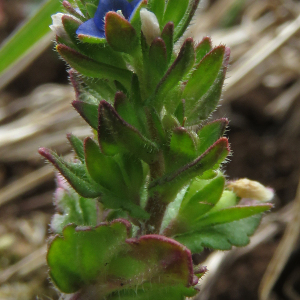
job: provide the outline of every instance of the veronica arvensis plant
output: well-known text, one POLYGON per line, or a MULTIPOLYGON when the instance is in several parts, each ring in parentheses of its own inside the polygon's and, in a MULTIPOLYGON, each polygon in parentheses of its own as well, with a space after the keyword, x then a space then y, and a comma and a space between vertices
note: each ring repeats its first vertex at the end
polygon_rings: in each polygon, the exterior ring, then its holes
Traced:
POLYGON ((230 152, 228 141, 223 135, 228 123, 227 119, 207 121, 219 102, 228 64, 230 51, 223 45, 212 47, 211 40, 206 37, 198 44, 191 38, 181 39, 198 6, 199 0, 133 0, 75 0, 62 2, 66 12, 54 15, 52 28, 57 34, 57 51, 70 67, 69 74, 77 96, 72 105, 92 128, 91 135, 83 141, 69 133, 68 138, 75 152, 74 161, 67 162, 50 150, 41 148, 39 152, 59 169, 55 202, 58 212, 53 218, 51 228, 55 236, 51 239, 47 256, 51 279, 66 299, 124 299, 175 300, 196 295, 198 279, 207 271, 204 267, 193 265, 192 254, 201 252, 204 247, 226 250, 233 246, 245 246, 259 223, 263 212, 270 209, 271 205, 262 203, 273 196, 262 185, 257 189, 240 181, 227 183, 221 168, 230 152), (247 201, 247 206, 240 202, 243 195, 251 195, 252 200, 247 201), (175 52, 174 44, 180 45, 179 51, 175 52))

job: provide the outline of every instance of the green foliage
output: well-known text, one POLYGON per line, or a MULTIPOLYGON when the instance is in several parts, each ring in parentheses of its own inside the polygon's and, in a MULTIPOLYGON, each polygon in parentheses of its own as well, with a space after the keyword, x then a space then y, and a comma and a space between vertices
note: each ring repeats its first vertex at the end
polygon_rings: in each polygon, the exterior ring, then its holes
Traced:
MULTIPOLYGON (((168 238, 156 235, 144 236, 138 239, 130 238, 130 223, 120 220, 115 220, 109 224, 104 223, 92 228, 88 227, 80 228, 70 225, 64 228, 62 237, 56 235, 48 251, 47 259, 50 269, 51 277, 59 289, 66 293, 71 293, 82 289, 84 295, 86 286, 91 285, 97 280, 98 288, 98 295, 105 297, 115 291, 122 291, 125 300, 131 293, 130 288, 143 283, 143 289, 139 293, 147 297, 155 295, 162 296, 168 291, 176 291, 180 297, 196 294, 192 288, 188 288, 192 283, 193 279, 192 270, 192 262, 190 251, 180 244, 168 238)), ((114 293, 110 296, 114 300, 114 293)))
POLYGON ((259 223, 262 213, 270 209, 272 205, 253 202, 242 206, 236 194, 228 188, 221 167, 230 153, 229 140, 223 136, 228 123, 227 118, 209 122, 208 118, 216 108, 219 102, 229 60, 229 49, 224 46, 213 47, 210 38, 205 38, 196 46, 192 38, 186 38, 179 47, 174 47, 189 24, 198 4, 198 0, 169 1, 157 0, 127 2, 127 9, 133 9, 130 16, 124 17, 129 11, 112 11, 109 2, 104 2, 105 18, 98 20, 97 1, 78 1, 63 4, 70 15, 62 16, 62 29, 66 33, 57 38, 58 44, 56 49, 71 67, 69 74, 77 96, 73 106, 93 130, 94 138, 88 137, 83 142, 72 134, 67 136, 75 152, 76 159, 68 163, 55 153, 43 148, 39 152, 54 165, 73 187, 59 188, 56 199, 58 211, 52 222, 53 231, 59 233, 50 243, 48 257, 51 278, 62 293, 76 293, 76 299, 183 299, 197 294, 194 287, 204 271, 199 273, 192 265, 191 253, 201 252, 204 247, 223 250, 246 245, 259 223), (99 29, 99 25, 104 19, 104 27, 99 29), (77 34, 83 23, 85 29, 77 34), (156 13, 145 12, 144 8, 156 13))

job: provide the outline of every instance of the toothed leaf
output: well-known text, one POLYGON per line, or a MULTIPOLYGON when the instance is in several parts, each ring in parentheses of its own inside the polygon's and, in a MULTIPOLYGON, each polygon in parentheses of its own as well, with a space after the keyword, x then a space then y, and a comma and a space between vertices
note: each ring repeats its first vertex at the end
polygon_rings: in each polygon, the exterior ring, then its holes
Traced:
POLYGON ((183 235, 178 235, 175 239, 190 249, 192 253, 199 253, 203 251, 204 247, 217 250, 230 250, 232 246, 236 246, 240 247, 245 246, 250 242, 249 238, 255 231, 260 223, 261 217, 261 213, 250 217, 229 223, 219 225, 215 225, 207 228, 204 228, 200 231, 187 234, 183 235))

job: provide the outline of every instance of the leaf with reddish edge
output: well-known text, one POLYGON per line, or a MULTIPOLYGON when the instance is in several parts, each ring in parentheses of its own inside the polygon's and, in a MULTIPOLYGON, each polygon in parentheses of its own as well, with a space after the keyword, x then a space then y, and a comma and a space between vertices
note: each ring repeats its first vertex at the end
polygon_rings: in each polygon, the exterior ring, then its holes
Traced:
POLYGON ((193 74, 183 93, 186 100, 187 106, 186 114, 187 118, 187 125, 191 125, 199 123, 199 120, 204 120, 208 118, 211 113, 215 110, 220 100, 230 55, 230 50, 226 46, 224 49, 223 60, 218 72, 218 64, 222 56, 220 56, 221 52, 223 51, 220 46, 206 55, 200 63, 198 68, 193 74), (194 80, 202 73, 203 71, 202 79, 204 75, 210 80, 202 80, 202 84, 194 80), (214 55, 219 56, 217 60, 213 58, 214 55), (212 74, 209 79, 208 73, 212 74), (196 75, 196 71, 200 72, 196 75))
POLYGON ((76 17, 82 21, 84 22, 87 21, 85 17, 76 11, 68 1, 64 0, 62 3, 63 6, 66 10, 68 12, 72 15, 76 17))
POLYGON ((220 138, 222 137, 228 124, 228 119, 224 118, 222 118, 206 124, 197 132, 197 134, 199 138, 199 145, 197 151, 198 155, 200 155, 205 152, 208 148, 220 138))
POLYGON ((71 103, 76 110, 81 116, 93 129, 97 129, 98 127, 98 105, 86 103, 82 101, 78 101, 76 100, 71 103))
POLYGON ((118 153, 122 151, 128 152, 143 160, 148 163, 151 163, 156 160, 158 149, 156 145, 145 137, 135 128, 126 122, 122 119, 111 105, 105 101, 101 101, 99 107, 99 125, 98 134, 100 147, 103 153, 109 155, 113 155, 118 153))
POLYGON ((94 78, 105 78, 113 80, 117 80, 121 82, 125 86, 129 88, 131 82, 132 72, 128 70, 123 69, 103 63, 98 62, 64 45, 58 44, 56 47, 56 49, 59 53, 69 64, 73 68, 79 72, 83 75, 94 78))
POLYGON ((40 148, 38 152, 54 165, 67 180, 76 191, 82 196, 86 198, 94 198, 99 197, 102 193, 101 187, 95 182, 92 179, 86 171, 84 164, 80 163, 70 163, 66 162, 54 152, 48 149, 44 148, 40 148))
MULTIPOLYGON (((104 297, 111 294, 113 300, 114 291, 121 292, 140 285, 145 292, 151 293, 158 290, 152 286, 162 289, 177 289, 181 297, 195 295, 195 290, 191 287, 197 283, 193 274, 193 266, 191 253, 186 247, 174 240, 160 235, 148 235, 137 238, 128 238, 130 230, 130 223, 122 219, 118 219, 110 223, 103 223, 94 228, 75 228, 75 225, 70 225, 64 228, 62 237, 56 236, 50 245, 47 258, 50 269, 50 276, 61 291, 65 293, 73 293, 81 290, 79 299, 88 298, 90 291, 96 292, 98 296, 104 297)), ((147 293, 143 294, 147 298, 147 293)))
POLYGON ((197 176, 201 176, 205 171, 213 169, 217 169, 221 163, 225 160, 230 151, 230 150, 227 138, 221 138, 208 149, 199 157, 193 161, 187 164, 175 172, 166 175, 152 182, 149 187, 149 192, 152 193, 156 192, 160 193, 162 198, 164 202, 169 202, 173 201, 177 193, 188 181, 197 176))
POLYGON ((198 44, 197 45, 195 50, 196 52, 196 59, 195 64, 199 64, 200 62, 204 57, 207 54, 212 50, 212 42, 210 37, 204 37, 200 43, 198 44))
POLYGON ((178 40, 183 34, 187 28, 190 24, 193 17, 198 7, 200 0, 192 0, 190 3, 188 8, 186 12, 176 28, 175 27, 174 36, 174 42, 176 43, 178 40))
POLYGON ((137 49, 138 45, 138 39, 136 31, 129 21, 128 21, 117 13, 112 11, 111 11, 106 14, 105 19, 105 35, 108 43, 114 50, 126 53, 131 54, 137 49))
POLYGON ((153 41, 150 47, 149 52, 149 68, 148 72, 149 72, 147 80, 152 82, 151 86, 153 87, 153 90, 157 84, 164 74, 167 68, 168 63, 167 60, 167 54, 166 45, 163 39, 159 37, 158 37, 153 40, 153 41))
POLYGON ((98 62, 103 63, 114 66, 119 68, 126 69, 126 64, 120 53, 113 51, 109 45, 93 45, 91 48, 91 45, 87 43, 83 43, 78 41, 78 37, 76 32, 78 28, 82 23, 75 19, 69 15, 63 15, 62 20, 63 25, 65 30, 73 43, 75 47, 74 48, 83 54, 98 62))
POLYGON ((222 67, 223 62, 225 53, 225 46, 218 46, 209 52, 200 62, 190 76, 190 78, 186 85, 184 89, 183 96, 187 103, 187 112, 193 107, 195 103, 193 101, 200 99, 210 88, 216 79, 222 67))
POLYGON ((173 42, 174 29, 174 25, 172 22, 168 22, 163 29, 161 34, 161 38, 163 39, 166 45, 167 55, 167 62, 169 63, 171 59, 173 52, 173 48, 174 40, 173 42))

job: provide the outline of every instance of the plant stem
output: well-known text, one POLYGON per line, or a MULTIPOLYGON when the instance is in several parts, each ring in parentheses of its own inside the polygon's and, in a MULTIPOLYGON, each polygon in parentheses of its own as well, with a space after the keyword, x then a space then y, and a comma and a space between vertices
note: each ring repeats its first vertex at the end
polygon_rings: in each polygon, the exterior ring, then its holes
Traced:
MULTIPOLYGON (((164 215, 168 203, 164 202, 161 195, 157 191, 149 196, 145 209, 150 215, 150 219, 146 221, 145 226, 146 232, 147 234, 152 233, 158 234, 160 230, 161 225, 164 215)), ((164 153, 160 152, 159 159, 150 166, 150 177, 152 181, 160 177, 164 174, 164 159, 163 154, 164 153)))

